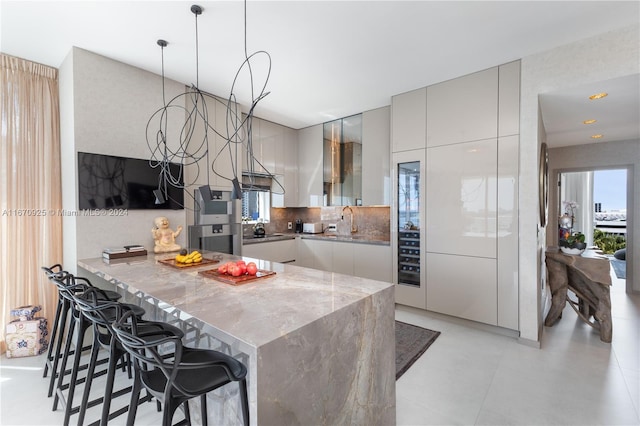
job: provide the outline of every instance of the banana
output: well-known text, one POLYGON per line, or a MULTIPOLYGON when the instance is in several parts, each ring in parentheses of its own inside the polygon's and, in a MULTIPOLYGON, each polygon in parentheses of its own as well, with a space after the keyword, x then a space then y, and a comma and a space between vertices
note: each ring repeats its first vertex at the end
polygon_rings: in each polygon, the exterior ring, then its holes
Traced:
POLYGON ((202 255, 199 251, 195 250, 191 252, 191 253, 183 255, 178 254, 175 258, 176 262, 181 263, 188 264, 201 262, 202 260, 202 255))

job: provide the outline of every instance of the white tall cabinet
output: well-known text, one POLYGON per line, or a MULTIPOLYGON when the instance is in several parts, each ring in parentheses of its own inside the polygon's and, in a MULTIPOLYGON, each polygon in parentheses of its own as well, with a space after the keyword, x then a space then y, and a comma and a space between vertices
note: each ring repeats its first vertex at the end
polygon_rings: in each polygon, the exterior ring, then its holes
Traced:
MULTIPOLYGON (((421 239, 422 273, 420 291, 414 289, 410 292, 402 285, 397 285, 396 302, 514 330, 518 330, 518 253, 517 232, 520 62, 517 61, 393 97, 392 102, 392 166, 403 160, 406 153, 415 156, 422 149, 425 158, 424 223, 421 239)), ((394 249, 394 264, 400 254, 394 249)))

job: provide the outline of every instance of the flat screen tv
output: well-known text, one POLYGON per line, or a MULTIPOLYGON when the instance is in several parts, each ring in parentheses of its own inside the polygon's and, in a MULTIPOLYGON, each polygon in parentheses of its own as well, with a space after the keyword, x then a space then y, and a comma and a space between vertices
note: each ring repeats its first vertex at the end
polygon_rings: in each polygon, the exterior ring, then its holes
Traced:
POLYGON ((184 197, 182 165, 174 163, 166 163, 165 173, 171 175, 170 181, 176 180, 176 186, 167 183, 165 187, 160 178, 163 168, 159 164, 156 168, 151 166, 149 160, 122 157, 82 152, 78 152, 78 181, 79 209, 184 209, 184 197), (162 190, 160 199, 154 193, 160 186, 162 190))

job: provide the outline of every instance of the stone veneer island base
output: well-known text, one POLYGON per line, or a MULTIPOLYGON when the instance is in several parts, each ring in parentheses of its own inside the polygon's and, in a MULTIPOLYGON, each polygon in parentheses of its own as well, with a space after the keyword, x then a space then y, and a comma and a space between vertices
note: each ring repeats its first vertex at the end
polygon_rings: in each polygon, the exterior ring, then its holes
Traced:
MULTIPOLYGON (((148 318, 179 323, 186 331, 185 342, 193 346, 206 347, 229 353, 247 364, 251 425, 394 425, 396 421, 395 404, 395 373, 394 288, 392 284, 339 274, 257 260, 259 268, 277 272, 274 276, 236 286, 225 284, 198 274, 199 270, 212 269, 211 265, 179 269, 156 262, 168 255, 149 256, 107 262, 101 258, 80 260, 78 275, 87 276, 95 285, 114 288, 123 294, 127 302, 139 304, 146 308, 148 318)), ((237 387, 232 383, 209 394, 209 424, 242 424, 237 387)), ((239 258, 216 253, 216 258, 223 262, 239 258)), ((190 411, 195 418, 199 411, 194 409, 190 411)), ((214 257, 213 253, 205 253, 205 257, 214 257)))

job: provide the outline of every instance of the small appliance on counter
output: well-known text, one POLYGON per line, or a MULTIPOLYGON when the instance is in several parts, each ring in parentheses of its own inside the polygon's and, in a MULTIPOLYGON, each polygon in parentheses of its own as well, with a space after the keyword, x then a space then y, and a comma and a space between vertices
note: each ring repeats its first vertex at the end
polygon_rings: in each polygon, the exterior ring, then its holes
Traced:
POLYGON ((255 224, 254 229, 254 238, 256 238, 265 237, 266 233, 266 231, 264 227, 264 223, 260 222, 259 222, 255 224))
POLYGON ((303 231, 303 223, 301 219, 296 219, 295 224, 295 232, 298 233, 302 233, 303 231))
POLYGON ((313 234, 322 233, 323 231, 323 224, 319 222, 315 223, 304 223, 303 226, 303 233, 313 234))

